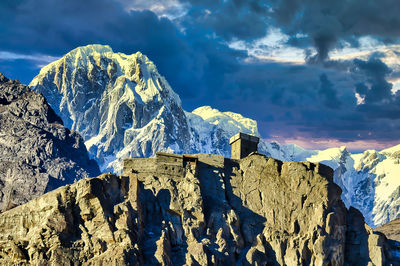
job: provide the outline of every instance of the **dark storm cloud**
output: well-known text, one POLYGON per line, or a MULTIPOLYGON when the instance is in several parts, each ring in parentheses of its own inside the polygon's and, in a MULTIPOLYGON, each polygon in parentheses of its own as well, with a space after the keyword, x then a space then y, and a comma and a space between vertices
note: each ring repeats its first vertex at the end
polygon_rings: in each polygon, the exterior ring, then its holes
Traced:
POLYGON ((371 56, 368 61, 365 61, 357 59, 354 60, 354 68, 351 70, 355 73, 360 73, 367 79, 362 82, 356 84, 356 91, 364 100, 363 104, 359 105, 357 109, 366 114, 371 118, 388 118, 386 119, 396 120, 400 119, 400 94, 398 90, 395 94, 392 91, 392 84, 387 81, 387 78, 393 71, 384 63, 379 59, 379 55, 375 55, 371 56))
MULTIPOLYGON (((278 26, 282 27, 289 35, 294 36, 298 33, 306 34, 310 37, 318 51, 317 60, 325 60, 330 50, 337 45, 337 40, 345 40, 354 45, 357 45, 357 37, 370 35, 376 37, 385 42, 392 42, 398 39, 400 35, 400 6, 397 0, 365 1, 365 0, 331 1, 309 0, 305 1, 299 0, 277 0, 274 9, 274 15, 278 26)), ((296 42, 292 39, 292 43, 296 42)))
POLYGON ((332 82, 329 80, 326 74, 322 74, 321 76, 320 74, 320 85, 319 94, 324 97, 324 101, 325 105, 329 108, 336 109, 340 107, 341 103, 338 99, 337 97, 337 93, 332 82))
MULTIPOLYGON (((147 3, 141 0, 138 9, 143 11, 126 11, 128 1, 94 0, 83 1, 73 0, 25 0, 11 1, 7 0, 0 3, 0 33, 7 38, 0 38, 0 51, 28 54, 41 54, 61 56, 78 46, 94 43, 108 44, 117 52, 133 53, 140 50, 155 62, 161 74, 165 76, 173 88, 181 97, 186 111, 204 105, 210 105, 223 111, 230 110, 258 120, 263 137, 274 135, 289 137, 299 135, 316 138, 334 138, 345 141, 363 139, 386 140, 398 139, 399 120, 396 104, 400 107, 400 96, 390 94, 391 85, 385 79, 395 75, 376 55, 368 61, 335 61, 325 60, 329 52, 342 38, 357 46, 357 36, 369 34, 380 36, 382 40, 393 40, 400 27, 393 29, 397 24, 397 6, 387 9, 388 15, 385 19, 379 14, 373 14, 374 3, 367 2, 360 12, 368 15, 365 19, 354 13, 361 3, 357 1, 336 2, 332 1, 250 1, 234 0, 230 1, 198 0, 180 1, 188 5, 187 15, 172 20, 144 9, 147 3), (257 61, 246 64, 247 52, 229 48, 228 43, 232 40, 253 40, 264 36, 270 25, 278 26, 290 35, 289 43, 306 49, 313 45, 318 48, 319 54, 308 59, 322 64, 295 65, 287 63, 257 61), (365 104, 357 106, 355 91, 365 98, 365 104), (389 19, 394 23, 387 29, 389 19)), ((16 61, 0 61, 0 71, 8 72, 11 77, 29 81, 28 77, 33 77, 34 63, 20 60, 16 61)), ((152 1, 148 3, 150 7, 160 1, 152 1)), ((384 7, 391 1, 383 1, 384 7)), ((133 0, 130 8, 135 8, 133 0)))
MULTIPOLYGON (((256 65, 248 65, 226 77, 226 82, 221 90, 219 105, 226 110, 233 110, 258 120, 263 125, 260 129, 263 136, 279 135, 289 137, 295 136, 300 130, 313 132, 314 135, 323 136, 322 131, 331 136, 338 132, 332 131, 331 124, 342 124, 340 116, 355 111, 356 103, 353 87, 354 80, 348 75, 344 75, 334 70, 327 70, 317 66, 294 66, 290 64, 274 63, 263 63, 256 65), (223 97, 222 92, 229 93, 229 97, 235 100, 227 100, 223 97), (336 91, 336 87, 343 88, 340 92, 336 91), (267 124, 262 121, 269 121, 267 124)), ((356 137, 357 133, 347 134, 347 138, 356 137)))
POLYGON ((340 48, 341 40, 347 41, 353 46, 359 46, 358 38, 364 36, 371 36, 383 42, 390 43, 396 42, 400 35, 400 6, 397 0, 386 0, 376 1, 354 0, 327 1, 315 0, 254 0, 248 1, 242 0, 220 1, 198 0, 180 0, 181 3, 189 4, 189 20, 185 20, 186 25, 192 23, 206 27, 211 32, 229 41, 235 38, 248 40, 262 37, 266 34, 266 30, 270 25, 279 28, 289 35, 288 44, 306 48, 312 45, 317 49, 318 54, 308 58, 310 62, 320 62, 328 59, 329 51, 336 47, 340 48))
POLYGON ((392 84, 386 81, 386 76, 392 72, 389 67, 385 64, 379 59, 374 57, 372 57, 367 61, 356 59, 354 61, 355 69, 352 71, 357 72, 363 72, 367 78, 366 82, 357 84, 356 90, 365 100, 365 104, 376 103, 386 103, 391 101, 393 97, 391 90, 392 88, 392 84), (370 84, 368 87, 367 83, 370 84))
POLYGON ((150 11, 127 11, 119 2, 104 0, 89 0, 84 2, 77 0, 62 1, 46 0, 21 0, 0 2, 0 13, 6 16, 0 16, 0 32, 8 38, 0 38, 0 50, 22 53, 40 53, 61 56, 78 46, 95 43, 109 44, 115 51, 129 53, 140 51, 149 56, 156 64, 162 74, 166 76, 173 87, 182 97, 196 97, 200 94, 206 94, 210 84, 223 84, 223 74, 239 67, 237 58, 245 57, 245 53, 231 49, 215 40, 205 37, 205 33, 200 26, 197 31, 189 30, 184 34, 167 18, 160 18, 150 11), (196 83, 196 88, 191 85, 196 83))
POLYGON ((259 122, 261 134, 265 137, 278 136, 282 138, 291 138, 299 136, 316 139, 336 139, 342 142, 350 142, 358 140, 387 142, 399 139, 398 132, 400 125, 400 99, 391 93, 386 93, 387 88, 392 85, 384 79, 390 74, 390 70, 377 56, 372 56, 369 60, 363 61, 359 60, 342 62, 330 62, 330 68, 320 65, 305 65, 299 66, 281 63, 264 63, 247 65, 237 71, 226 76, 224 86, 218 91, 220 99, 216 106, 224 110, 234 110, 246 116, 254 118, 259 122), (366 86, 365 93, 371 93, 382 99, 358 105, 355 96, 357 84, 362 84, 366 86), (368 92, 373 89, 381 92, 368 92), (224 93, 230 97, 224 97, 224 93))
POLYGON ((93 43, 106 43, 122 52, 131 52, 137 50, 146 50, 158 55, 175 54, 180 51, 187 51, 186 45, 179 32, 171 21, 165 18, 159 18, 151 11, 136 11, 126 12, 123 6, 114 1, 102 0, 89 0, 85 1, 71 0, 67 1, 55 0, 21 0, 5 6, 1 3, 3 13, 14 14, 10 17, 0 17, 0 24, 7 38, 0 38, 0 49, 24 52, 36 52, 61 55, 78 46, 93 43))
POLYGON ((190 16, 190 20, 184 20, 184 26, 188 27, 193 26, 201 25, 206 29, 217 34, 227 40, 231 40, 235 38, 240 39, 251 39, 261 37, 266 34, 269 18, 268 13, 268 5, 262 1, 257 0, 243 1, 245 0, 222 1, 208 1, 190 0, 181 2, 191 3, 191 7, 188 14, 190 16))

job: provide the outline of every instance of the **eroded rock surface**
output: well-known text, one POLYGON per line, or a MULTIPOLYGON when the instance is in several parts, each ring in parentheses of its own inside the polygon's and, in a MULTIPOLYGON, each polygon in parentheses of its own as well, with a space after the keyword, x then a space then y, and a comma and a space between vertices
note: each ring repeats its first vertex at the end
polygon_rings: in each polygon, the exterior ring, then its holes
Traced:
POLYGON ((398 218, 382 226, 375 228, 375 231, 381 232, 385 234, 388 238, 400 242, 400 218, 398 218))
POLYGON ((26 202, 60 186, 72 183, 76 180, 99 175, 100 173, 96 162, 89 159, 88 154, 81 137, 63 126, 61 119, 55 114, 42 95, 38 94, 16 81, 9 80, 0 73, 0 212, 26 202))
POLYGON ((83 265, 244 265, 390 265, 393 255, 383 234, 375 233, 365 224, 362 214, 354 208, 347 210, 340 198, 341 189, 332 182, 332 169, 321 164, 294 162, 283 162, 255 153, 241 160, 230 160, 218 155, 202 154, 195 156, 183 156, 158 153, 156 158, 125 160, 123 176, 103 175, 98 178, 80 180, 75 184, 60 188, 24 205, 15 208, 0 215, 0 263, 83 265))
POLYGON ((90 264, 102 263, 108 265, 135 262, 137 246, 134 245, 138 237, 134 227, 135 219, 135 212, 124 198, 129 190, 124 188, 127 184, 117 176, 109 175, 103 175, 98 178, 80 180, 73 185, 64 186, 26 204, 12 209, 0 215, 0 264, 13 263, 40 265, 79 265, 81 261, 90 264))

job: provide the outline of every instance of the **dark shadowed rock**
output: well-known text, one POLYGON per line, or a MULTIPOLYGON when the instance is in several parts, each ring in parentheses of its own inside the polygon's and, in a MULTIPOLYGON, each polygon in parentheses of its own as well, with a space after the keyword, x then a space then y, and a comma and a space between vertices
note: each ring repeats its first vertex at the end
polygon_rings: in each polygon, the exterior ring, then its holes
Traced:
POLYGON ((383 234, 388 238, 388 242, 390 245, 391 250, 392 248, 392 257, 397 260, 397 264, 395 265, 400 265, 400 218, 398 218, 382 226, 375 228, 374 231, 378 234, 383 234))
POLYGON ((43 96, 32 91, 27 87, 16 81, 9 80, 0 73, 0 212, 26 202, 56 188, 73 182, 82 178, 100 175, 99 169, 95 161, 89 159, 87 151, 81 138, 78 134, 64 127, 61 120, 50 107, 43 96))

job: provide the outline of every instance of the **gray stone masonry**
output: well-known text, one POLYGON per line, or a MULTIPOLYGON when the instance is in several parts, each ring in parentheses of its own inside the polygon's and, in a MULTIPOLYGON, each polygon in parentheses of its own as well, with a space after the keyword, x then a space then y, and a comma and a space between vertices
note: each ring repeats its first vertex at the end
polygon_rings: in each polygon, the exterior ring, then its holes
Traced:
POLYGON ((130 176, 135 173, 140 181, 142 179, 150 174, 156 176, 170 176, 178 179, 183 178, 188 170, 197 172, 199 163, 202 165, 206 165, 209 167, 223 168, 225 164, 225 160, 230 160, 221 155, 208 154, 184 155, 180 155, 168 153, 158 152, 155 158, 141 158, 125 159, 123 163, 123 176, 130 176))
POLYGON ((231 158, 234 159, 241 159, 248 156, 249 154, 253 152, 257 152, 258 148, 259 138, 257 137, 242 133, 239 133, 230 138, 229 142, 231 146, 231 158))

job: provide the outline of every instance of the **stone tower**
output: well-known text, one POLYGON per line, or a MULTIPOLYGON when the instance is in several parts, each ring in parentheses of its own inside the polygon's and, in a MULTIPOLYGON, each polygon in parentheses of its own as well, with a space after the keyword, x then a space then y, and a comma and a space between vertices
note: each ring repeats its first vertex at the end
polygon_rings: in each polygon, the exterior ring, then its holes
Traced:
POLYGON ((257 137, 242 133, 238 133, 230 138, 229 142, 231 146, 231 158, 234 159, 241 159, 247 156, 251 153, 253 152, 257 152, 257 148, 259 140, 259 138, 257 137))

